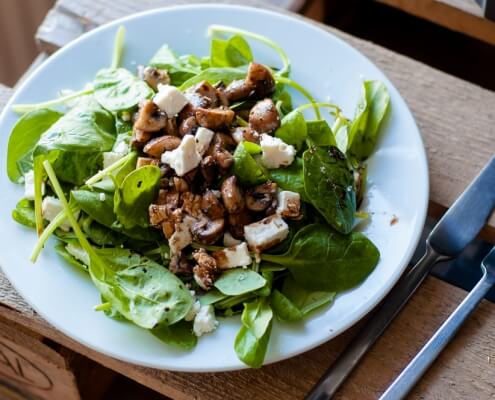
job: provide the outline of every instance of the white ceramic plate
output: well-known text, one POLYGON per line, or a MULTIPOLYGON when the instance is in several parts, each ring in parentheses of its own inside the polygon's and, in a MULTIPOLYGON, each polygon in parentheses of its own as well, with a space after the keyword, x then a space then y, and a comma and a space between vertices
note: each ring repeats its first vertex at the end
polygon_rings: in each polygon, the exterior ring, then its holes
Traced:
MULTIPOLYGON (((367 209, 373 213, 372 220, 363 230, 381 250, 381 259, 375 271, 359 287, 339 295, 333 305, 316 313, 301 324, 274 324, 266 363, 282 360, 318 346, 347 329, 361 318, 386 295, 403 271, 417 243, 425 219, 428 195, 427 162, 419 131, 403 99, 384 74, 359 52, 341 40, 311 25, 283 15, 257 9, 229 6, 195 5, 150 11, 117 21, 84 35, 52 56, 16 92, 0 118, 0 163, 5 168, 8 135, 17 118, 10 106, 14 103, 31 103, 55 98, 59 90, 69 88, 78 90, 93 78, 97 70, 110 64, 115 29, 122 23, 127 29, 124 65, 133 70, 138 63, 146 63, 157 49, 165 42, 178 52, 208 55, 209 41, 206 35, 208 24, 222 24, 242 28, 268 36, 285 49, 292 63, 292 77, 307 88, 318 100, 324 101, 330 98, 343 107, 345 114, 352 117, 363 79, 380 79, 387 85, 391 96, 391 111, 375 153, 369 160, 369 188, 367 194, 367 209), (395 214, 399 222, 391 227, 390 222, 395 214)), ((28 259, 36 239, 34 232, 15 223, 11 217, 11 211, 23 194, 23 187, 11 184, 3 168, 0 178, 2 201, 0 211, 0 263, 9 280, 34 309, 55 327, 86 346, 121 360, 152 367, 195 372, 230 370, 244 367, 233 350, 233 341, 239 326, 238 318, 220 319, 220 327, 212 334, 202 337, 193 352, 172 351, 146 331, 130 324, 116 322, 93 310, 93 306, 99 302, 99 294, 87 277, 65 264, 53 250, 53 242, 47 245, 37 264, 33 266, 28 259)), ((255 58, 261 62, 277 66, 279 61, 270 49, 253 43, 255 58)))

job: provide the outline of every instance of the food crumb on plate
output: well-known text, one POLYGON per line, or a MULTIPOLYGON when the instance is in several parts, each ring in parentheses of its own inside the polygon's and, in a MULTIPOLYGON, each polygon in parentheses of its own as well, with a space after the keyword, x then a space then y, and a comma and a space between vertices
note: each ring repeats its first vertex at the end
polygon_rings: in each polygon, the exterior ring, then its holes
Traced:
POLYGON ((390 221, 390 226, 392 226, 398 223, 399 222, 399 218, 394 214, 391 220, 390 221))

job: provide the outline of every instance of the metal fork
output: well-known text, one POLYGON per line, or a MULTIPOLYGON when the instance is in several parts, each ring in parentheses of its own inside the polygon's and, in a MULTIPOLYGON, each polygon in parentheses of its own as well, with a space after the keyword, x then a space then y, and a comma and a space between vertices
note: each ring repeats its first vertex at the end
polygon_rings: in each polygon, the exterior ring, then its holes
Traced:
POLYGON ((482 261, 481 266, 483 274, 481 279, 465 299, 442 325, 439 329, 380 398, 380 400, 398 400, 404 398, 427 370, 433 362, 454 336, 469 316, 475 309, 488 292, 495 284, 495 246, 482 261))

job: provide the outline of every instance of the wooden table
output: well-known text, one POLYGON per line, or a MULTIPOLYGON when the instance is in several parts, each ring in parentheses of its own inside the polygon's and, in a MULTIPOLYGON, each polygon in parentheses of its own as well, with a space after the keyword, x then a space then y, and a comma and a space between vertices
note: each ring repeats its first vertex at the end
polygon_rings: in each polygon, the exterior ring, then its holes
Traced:
MULTIPOLYGON (((60 353, 60 345, 82 355, 172 398, 181 399, 301 399, 356 332, 356 327, 325 344, 300 356, 256 370, 209 374, 193 374, 164 371, 136 366, 107 357, 75 342, 49 325, 32 310, 14 290, 0 271, 0 399, 3 380, 45 399, 78 399, 74 374, 60 353), (13 360, 19 360, 31 369, 30 381, 13 360)), ((418 62, 342 32, 311 21, 345 40, 365 54, 384 71, 406 99, 420 127, 428 153, 431 184, 430 215, 438 216, 448 208, 495 151, 495 93, 448 75, 418 62)), ((464 291, 434 278, 430 277, 340 391, 338 397, 348 399, 375 399, 380 394, 465 295, 464 291)), ((410 398, 461 399, 490 399, 495 397, 495 305, 485 301, 412 393, 410 398)), ((149 0, 140 2, 131 0, 60 0, 40 28, 37 37, 42 49, 52 51, 89 29, 116 18, 145 8, 182 3, 178 1, 149 0)), ((493 216, 483 236, 495 243, 495 220, 493 216)), ((13 92, 0 85, 0 108, 13 92)), ((249 1, 254 7, 268 7, 265 3, 249 1)))

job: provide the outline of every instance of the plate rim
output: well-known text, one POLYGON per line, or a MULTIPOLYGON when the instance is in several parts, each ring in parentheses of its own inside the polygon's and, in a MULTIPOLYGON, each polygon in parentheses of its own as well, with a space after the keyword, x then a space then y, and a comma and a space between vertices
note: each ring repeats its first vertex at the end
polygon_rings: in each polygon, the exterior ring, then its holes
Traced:
MULTIPOLYGON (((100 31, 111 28, 135 19, 139 19, 152 14, 177 9, 213 9, 218 8, 239 11, 248 10, 303 24, 318 34, 326 35, 337 41, 357 56, 363 58, 384 75, 390 86, 398 95, 398 100, 402 102, 404 107, 411 117, 411 122, 416 130, 420 145, 419 154, 424 173, 421 179, 424 195, 420 206, 417 206, 418 214, 417 222, 412 231, 412 237, 402 258, 402 262, 398 263, 393 275, 379 293, 367 299, 366 305, 355 319, 347 322, 321 339, 313 341, 309 344, 297 347, 297 350, 287 351, 280 355, 266 360, 263 365, 267 365, 294 357, 313 349, 331 340, 354 325, 373 310, 379 302, 385 298, 404 272, 419 242, 426 219, 429 199, 429 168, 424 141, 413 114, 404 98, 382 69, 352 45, 328 30, 319 22, 309 20, 303 16, 284 10, 280 12, 273 9, 267 9, 249 5, 198 3, 194 4, 165 6, 136 13, 111 21, 83 34, 52 54, 23 81, 5 105, 0 115, 0 127, 4 122, 19 93, 35 79, 38 72, 48 67, 50 63, 46 61, 59 57, 83 40, 94 35, 98 35, 100 31)), ((225 367, 208 368, 204 367, 178 367, 161 365, 151 362, 145 362, 106 349, 96 344, 90 343, 80 336, 52 322, 50 317, 36 306, 25 300, 43 319, 55 329, 86 347, 105 355, 132 364, 162 370, 197 373, 208 373, 240 370, 250 368, 239 360, 239 365, 229 365, 225 367)), ((23 292, 9 278, 9 282, 24 300, 23 292)), ((4 262, 3 255, 0 253, 0 267, 8 279, 9 275, 1 266, 4 262)))

